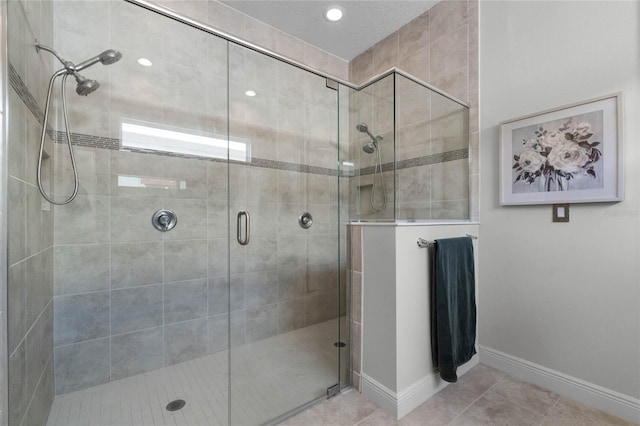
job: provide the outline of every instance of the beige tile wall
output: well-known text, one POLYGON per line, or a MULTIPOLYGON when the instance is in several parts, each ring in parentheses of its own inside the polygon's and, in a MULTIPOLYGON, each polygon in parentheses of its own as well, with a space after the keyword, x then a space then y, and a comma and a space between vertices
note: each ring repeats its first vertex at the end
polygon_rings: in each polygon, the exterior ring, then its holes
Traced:
MULTIPOLYGON (((468 216, 472 220, 479 220, 478 199, 478 79, 478 5, 476 0, 443 0, 417 18, 373 46, 352 60, 349 65, 350 81, 360 83, 392 67, 397 67, 421 79, 470 104, 469 116, 470 148, 470 166, 463 161, 458 164, 446 163, 442 167, 452 170, 440 176, 450 175, 441 183, 430 182, 441 187, 446 193, 450 187, 459 187, 463 180, 470 179, 470 212, 462 206, 462 200, 439 199, 430 205, 430 216, 425 219, 459 219, 468 216)), ((411 111, 396 111, 398 138, 396 142, 396 152, 400 159, 422 155, 427 151, 412 143, 418 134, 422 134, 434 128, 424 121, 410 119, 412 113, 430 119, 429 111, 420 111, 419 105, 427 105, 428 94, 413 90, 397 93, 402 104, 411 111), (420 99, 410 99, 420 94, 420 99)), ((433 146, 436 140, 432 139, 430 153, 446 152, 451 146, 433 146)), ((409 210, 419 211, 421 207, 417 204, 400 211, 400 218, 408 218, 409 210)), ((404 191, 405 181, 401 176, 398 183, 400 192, 404 191)), ((425 171, 416 174, 433 175, 433 171, 425 171)))

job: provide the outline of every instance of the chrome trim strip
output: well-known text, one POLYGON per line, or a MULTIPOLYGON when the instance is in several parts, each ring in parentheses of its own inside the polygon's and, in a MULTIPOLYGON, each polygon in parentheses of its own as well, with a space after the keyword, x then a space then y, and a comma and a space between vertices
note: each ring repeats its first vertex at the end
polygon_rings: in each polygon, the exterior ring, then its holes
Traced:
POLYGON ((321 77, 327 78, 354 89, 358 89, 347 81, 314 68, 284 56, 252 43, 244 40, 197 20, 191 18, 165 7, 146 0, 125 0, 125 1, 163 15, 227 40, 246 48, 253 50, 302 69, 308 71, 321 77))
POLYGON ((466 102, 461 100, 436 87, 429 83, 425 82, 411 74, 396 67, 392 67, 386 71, 372 77, 358 86, 350 86, 352 89, 361 90, 394 73, 398 74, 412 81, 453 101, 469 109, 470 105, 466 102))
POLYGON ((396 73, 402 76, 439 94, 467 108, 470 108, 470 104, 462 100, 457 98, 438 88, 429 83, 427 83, 412 75, 400 69, 394 67, 392 70, 396 73))
POLYGON ((171 9, 154 3, 147 0, 124 0, 130 3, 160 14, 227 40, 236 44, 263 54, 319 76, 333 80, 349 88, 356 90, 360 90, 384 78, 393 73, 396 73, 457 103, 465 107, 469 108, 469 104, 422 80, 398 68, 394 67, 386 71, 372 77, 360 85, 356 85, 348 81, 297 61, 247 41, 215 28, 203 22, 196 20, 174 11, 171 9))

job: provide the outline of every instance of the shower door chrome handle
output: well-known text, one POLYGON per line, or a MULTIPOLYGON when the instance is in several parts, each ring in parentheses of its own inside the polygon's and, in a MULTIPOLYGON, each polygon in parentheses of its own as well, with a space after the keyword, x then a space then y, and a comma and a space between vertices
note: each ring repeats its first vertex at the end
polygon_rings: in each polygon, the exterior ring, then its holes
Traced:
POLYGON ((237 240, 240 245, 248 245, 250 238, 250 219, 249 212, 243 210, 237 213, 237 240), (245 236, 243 240, 242 236, 242 217, 244 217, 245 236))

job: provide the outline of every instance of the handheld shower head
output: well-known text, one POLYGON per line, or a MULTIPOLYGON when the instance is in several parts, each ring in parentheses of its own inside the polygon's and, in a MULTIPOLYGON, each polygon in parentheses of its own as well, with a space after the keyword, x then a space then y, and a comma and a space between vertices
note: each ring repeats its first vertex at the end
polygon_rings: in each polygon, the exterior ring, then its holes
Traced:
POLYGON ((76 71, 80 71, 93 65, 99 62, 105 65, 109 65, 114 63, 118 61, 122 58, 122 54, 118 51, 111 49, 109 49, 94 57, 78 64, 75 68, 76 71))
POLYGON ((77 73, 73 73, 77 83, 76 91, 77 95, 86 96, 91 93, 98 89, 100 85, 96 80, 88 79, 77 73))
POLYGON ((378 142, 382 140, 383 136, 375 136, 370 132, 366 123, 362 122, 356 125, 356 129, 360 132, 365 133, 369 136, 371 140, 361 148, 365 153, 370 154, 377 153, 377 163, 374 159, 373 185, 371 189, 369 201, 370 205, 374 212, 380 212, 384 210, 387 204, 387 198, 383 173, 383 169, 381 152, 378 148, 378 142), (383 198, 381 206, 377 206, 374 202, 374 196, 376 180, 376 175, 378 177, 382 191, 382 198, 383 198))
POLYGON ((60 57, 56 51, 49 47, 42 45, 36 40, 35 44, 37 52, 44 50, 52 54, 64 65, 64 69, 59 71, 65 71, 65 75, 73 75, 77 83, 76 93, 82 96, 86 96, 100 87, 100 85, 96 80, 88 79, 79 74, 80 71, 93 65, 100 62, 104 65, 109 65, 118 61, 122 58, 122 54, 119 51, 111 49, 107 50, 96 56, 77 65, 60 57))
POLYGON ((122 55, 119 51, 111 49, 109 49, 100 54, 99 57, 100 62, 104 65, 109 65, 119 61, 122 57, 122 55))

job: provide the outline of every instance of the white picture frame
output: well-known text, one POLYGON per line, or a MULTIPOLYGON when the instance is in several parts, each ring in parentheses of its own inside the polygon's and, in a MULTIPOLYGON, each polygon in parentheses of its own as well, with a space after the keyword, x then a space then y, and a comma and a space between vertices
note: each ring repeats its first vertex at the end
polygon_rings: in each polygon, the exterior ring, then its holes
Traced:
POLYGON ((608 202, 623 201, 622 120, 622 93, 616 93, 504 121, 499 124, 500 143, 500 205, 517 205, 608 202))

